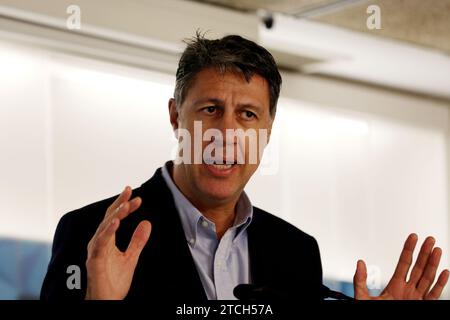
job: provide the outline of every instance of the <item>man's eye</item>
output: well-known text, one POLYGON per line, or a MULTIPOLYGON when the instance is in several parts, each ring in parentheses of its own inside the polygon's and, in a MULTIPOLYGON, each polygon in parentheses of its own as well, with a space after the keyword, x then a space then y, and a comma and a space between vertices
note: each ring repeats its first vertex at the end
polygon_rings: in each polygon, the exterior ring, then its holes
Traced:
POLYGON ((243 111, 241 114, 244 119, 250 120, 256 118, 256 116, 253 112, 246 110, 247 111, 243 111))
POLYGON ((211 106, 203 108, 203 111, 208 114, 214 114, 217 110, 218 109, 214 106, 211 106))

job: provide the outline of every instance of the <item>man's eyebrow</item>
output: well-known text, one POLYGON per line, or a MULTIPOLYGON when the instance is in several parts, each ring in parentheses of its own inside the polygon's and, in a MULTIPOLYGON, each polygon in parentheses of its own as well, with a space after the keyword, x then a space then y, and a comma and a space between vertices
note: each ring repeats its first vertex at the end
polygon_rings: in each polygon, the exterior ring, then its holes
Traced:
POLYGON ((263 109, 262 106, 261 106, 258 104, 246 103, 242 103, 244 104, 239 104, 237 105, 241 108, 247 108, 251 109, 258 110, 258 111, 263 109))
MULTIPOLYGON (((221 99, 212 97, 204 97, 206 98, 202 98, 195 100, 193 105, 196 106, 206 103, 210 103, 219 106, 224 106, 225 102, 221 99)), ((263 107, 258 104, 246 103, 237 104, 239 108, 247 108, 259 111, 263 109, 263 107)))
POLYGON ((224 101, 218 98, 208 97, 204 98, 201 98, 197 100, 195 100, 193 105, 198 105, 206 103, 212 103, 216 105, 224 105, 224 101))

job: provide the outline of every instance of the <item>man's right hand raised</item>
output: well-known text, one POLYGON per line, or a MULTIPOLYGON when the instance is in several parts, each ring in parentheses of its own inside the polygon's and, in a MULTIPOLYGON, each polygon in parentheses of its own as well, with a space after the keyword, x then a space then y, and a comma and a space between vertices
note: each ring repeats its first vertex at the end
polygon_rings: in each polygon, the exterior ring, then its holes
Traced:
POLYGON ((141 252, 148 240, 151 232, 151 225, 149 221, 145 220, 140 222, 133 234, 127 249, 124 253, 117 248, 115 234, 119 227, 120 221, 139 208, 142 202, 140 196, 130 200, 132 192, 131 188, 127 186, 124 190, 114 202, 107 210, 105 216, 88 245, 88 254, 86 263, 87 273, 87 286, 86 299, 104 299, 113 300, 125 298, 130 288, 134 272, 141 252))

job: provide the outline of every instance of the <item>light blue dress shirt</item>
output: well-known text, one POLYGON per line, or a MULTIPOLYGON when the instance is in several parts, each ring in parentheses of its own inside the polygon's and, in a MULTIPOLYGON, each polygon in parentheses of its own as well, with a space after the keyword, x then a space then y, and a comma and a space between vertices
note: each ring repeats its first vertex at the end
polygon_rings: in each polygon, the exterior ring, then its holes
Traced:
POLYGON ((236 217, 233 226, 227 230, 220 240, 217 239, 215 224, 206 218, 180 191, 173 181, 167 163, 162 169, 162 175, 174 198, 175 204, 181 219, 182 226, 195 264, 208 299, 213 300, 234 300, 233 290, 238 284, 251 283, 251 278, 249 264, 249 258, 247 228, 251 222, 253 213, 253 208, 249 199, 245 192, 241 194, 236 207, 236 217))

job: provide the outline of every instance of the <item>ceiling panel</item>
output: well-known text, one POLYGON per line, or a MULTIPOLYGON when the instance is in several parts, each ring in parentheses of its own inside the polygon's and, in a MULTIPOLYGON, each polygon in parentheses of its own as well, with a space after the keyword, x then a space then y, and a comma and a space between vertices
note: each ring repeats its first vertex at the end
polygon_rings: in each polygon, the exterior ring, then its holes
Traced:
POLYGON ((195 0, 197 1, 245 11, 254 11, 261 9, 296 16, 301 16, 305 14, 312 20, 386 38, 398 40, 438 50, 445 53, 450 54, 450 0, 348 0, 219 0, 195 0), (369 30, 366 26, 366 20, 368 16, 366 12, 367 6, 372 4, 379 5, 381 12, 382 30, 369 30), (326 10, 328 6, 332 10, 326 10))
POLYGON ((422 0, 372 0, 369 4, 375 4, 379 6, 381 10, 381 17, 382 29, 378 30, 369 30, 366 26, 366 20, 368 16, 366 12, 367 7, 366 3, 354 5, 343 10, 319 17, 314 18, 314 20, 358 31, 412 43, 423 46, 434 48, 450 54, 450 0, 430 0, 426 1, 422 0))
POLYGON ((250 11, 254 11, 258 9, 262 9, 281 13, 292 14, 318 6, 330 3, 336 2, 336 0, 196 0, 199 2, 203 2, 223 6, 232 8, 240 10, 250 11))

